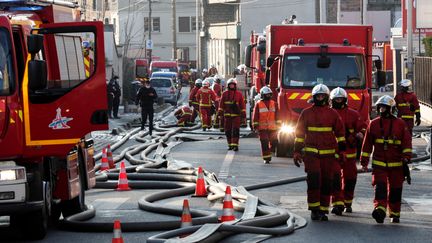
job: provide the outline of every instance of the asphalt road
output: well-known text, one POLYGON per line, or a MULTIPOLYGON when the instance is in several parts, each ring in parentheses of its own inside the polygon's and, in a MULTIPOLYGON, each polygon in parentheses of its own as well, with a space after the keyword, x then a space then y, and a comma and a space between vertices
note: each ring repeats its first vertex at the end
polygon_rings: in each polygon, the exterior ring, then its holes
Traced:
MULTIPOLYGON (((375 223, 371 216, 373 192, 371 185, 371 174, 359 174, 353 206, 353 213, 340 216, 330 216, 328 222, 310 222, 306 201, 306 185, 304 181, 291 184, 277 186, 251 191, 255 195, 264 200, 302 216, 308 221, 308 225, 287 236, 270 238, 265 242, 432 242, 430 238, 432 226, 432 193, 430 189, 431 166, 427 164, 412 171, 413 185, 404 184, 401 224, 391 224, 388 219, 381 225, 375 223)), ((220 180, 234 186, 244 186, 296 177, 305 175, 303 168, 298 168, 293 165, 292 159, 286 158, 274 158, 270 164, 263 164, 260 155, 260 148, 258 139, 253 137, 241 138, 240 143, 240 150, 236 152, 226 150, 226 140, 214 130, 215 135, 208 135, 204 137, 221 138, 194 142, 184 142, 173 148, 171 154, 174 159, 186 161, 195 167, 201 166, 208 171, 214 172, 220 180)), ((140 221, 155 222, 164 220, 175 219, 175 217, 146 212, 138 209, 138 200, 142 197, 162 190, 135 190, 123 192, 119 192, 109 189, 94 189, 86 193, 86 202, 96 207, 96 217, 89 221, 98 222, 111 222, 115 219, 119 219, 123 222, 136 222, 140 221)), ((108 242, 112 239, 113 233, 96 233, 72 232, 50 227, 47 237, 42 242, 108 242)), ((157 202, 164 205, 172 205, 180 207, 184 198, 190 198, 191 208, 206 208, 213 211, 221 211, 221 205, 211 203, 202 198, 179 197, 157 202)), ((142 232, 130 233, 123 232, 124 242, 143 242, 149 237, 160 232, 142 232)), ((0 242, 22 241, 22 234, 7 228, 0 228, 0 242)), ((122 136, 112 136, 107 132, 99 132, 97 139, 99 148, 110 142, 117 140, 122 136)), ((240 234, 226 239, 222 242, 237 242, 257 240, 259 236, 248 234, 240 234)), ((123 119, 110 121, 112 126, 120 126, 123 122, 135 119, 137 115, 124 115, 123 119)), ((415 139, 414 143, 418 151, 424 150, 425 144, 421 139, 415 139)), ((118 154, 123 148, 138 143, 133 138, 113 153, 118 154)), ((167 115, 161 118, 169 123, 173 116, 167 115)), ((242 134, 247 135, 249 130, 242 130, 242 134)))

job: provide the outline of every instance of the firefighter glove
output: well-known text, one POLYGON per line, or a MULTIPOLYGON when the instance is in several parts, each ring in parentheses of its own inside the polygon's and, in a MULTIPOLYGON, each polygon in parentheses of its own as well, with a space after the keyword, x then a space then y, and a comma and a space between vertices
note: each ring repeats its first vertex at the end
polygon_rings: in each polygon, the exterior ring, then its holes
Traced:
POLYGON ((403 168, 404 177, 408 184, 411 185, 411 178, 410 171, 408 165, 409 164, 404 163, 403 168))
POLYGON ((416 115, 416 117, 415 121, 415 125, 418 126, 421 124, 420 113, 418 112, 414 114, 416 115))
POLYGON ((363 141, 364 135, 362 132, 358 132, 356 135, 356 139, 361 142, 363 141))
POLYGON ((300 167, 300 163, 302 163, 302 157, 301 153, 297 152, 294 152, 293 156, 294 164, 298 167, 300 167))
POLYGON ((340 164, 341 165, 342 165, 347 162, 347 157, 345 152, 340 152, 339 155, 339 160, 338 160, 340 164))

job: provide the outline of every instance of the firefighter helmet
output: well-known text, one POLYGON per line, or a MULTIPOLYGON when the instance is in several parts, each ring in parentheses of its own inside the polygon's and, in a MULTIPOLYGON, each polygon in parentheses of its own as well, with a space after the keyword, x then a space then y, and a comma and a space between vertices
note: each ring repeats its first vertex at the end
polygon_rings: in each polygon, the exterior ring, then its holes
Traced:
POLYGON ((234 78, 230 78, 227 82, 227 86, 228 86, 233 83, 233 84, 237 85, 237 80, 234 78))
POLYGON ((319 84, 315 86, 312 90, 312 96, 314 96, 318 94, 325 94, 329 95, 330 94, 330 90, 329 89, 326 85, 322 84, 319 84))
POLYGON ((266 40, 265 36, 260 35, 259 37, 258 35, 258 43, 263 42, 267 41, 266 40))
POLYGON ((219 75, 217 73, 214 77, 215 81, 216 82, 220 84, 222 79, 223 78, 219 75))
POLYGON ((207 73, 208 71, 205 67, 202 71, 203 73, 207 73))
POLYGON ((260 91, 260 93, 261 97, 262 97, 267 94, 272 94, 272 90, 267 86, 263 86, 260 91))
POLYGON ((380 105, 384 105, 392 107, 395 106, 396 102, 395 101, 392 97, 388 95, 384 95, 379 98, 375 104, 376 106, 380 105))
POLYGON ((209 87, 210 85, 210 81, 207 79, 205 79, 202 83, 203 87, 209 87))
POLYGON ((330 99, 332 99, 332 100, 336 98, 343 98, 347 99, 348 97, 347 93, 343 88, 339 87, 338 87, 334 89, 330 92, 330 99))
POLYGON ((400 83, 401 86, 404 87, 410 87, 412 85, 412 81, 408 79, 403 79, 400 83))
POLYGON ((196 79, 195 84, 196 85, 201 85, 203 81, 200 79, 196 79))

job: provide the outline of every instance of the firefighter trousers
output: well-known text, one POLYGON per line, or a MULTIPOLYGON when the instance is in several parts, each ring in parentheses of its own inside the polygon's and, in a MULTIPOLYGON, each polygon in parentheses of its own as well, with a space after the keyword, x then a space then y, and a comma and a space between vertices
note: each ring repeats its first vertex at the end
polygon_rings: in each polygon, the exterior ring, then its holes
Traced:
POLYGON ((414 122, 413 118, 408 118, 410 119, 402 119, 405 123, 406 124, 409 131, 412 136, 413 126, 414 128, 414 122))
POLYGON ((342 206, 351 207, 354 195, 354 192, 357 179, 357 173, 356 158, 349 158, 346 162, 341 165, 338 163, 336 163, 335 168, 335 173, 333 182, 332 203, 333 206, 342 206))
POLYGON ((372 177, 372 185, 374 186, 375 194, 374 203, 374 207, 383 210, 385 213, 388 206, 390 211, 389 213, 390 217, 400 217, 401 204, 402 190, 404 178, 403 171, 403 167, 395 167, 391 169, 381 168, 373 168, 372 177))
MULTIPOLYGON (((220 117, 216 111, 215 113, 213 123, 213 127, 215 128, 219 128, 221 127, 220 118, 220 117)), ((214 102, 215 104, 216 110, 219 106, 219 101, 216 101, 214 102)))
POLYGON ((196 118, 199 114, 199 105, 195 104, 193 104, 192 107, 193 107, 192 111, 192 115, 191 122, 193 122, 194 123, 196 119, 196 118))
POLYGON ((310 153, 306 153, 304 157, 305 172, 307 173, 307 192, 308 210, 318 210, 324 213, 328 213, 329 210, 330 198, 332 190, 335 167, 338 162, 334 156, 334 154, 330 155, 323 156, 319 156, 310 153))
POLYGON ((275 130, 271 130, 265 129, 267 130, 259 130, 259 137, 261 145, 262 158, 265 160, 270 160, 272 156, 272 152, 276 147, 278 142, 277 137, 277 131, 275 130))
POLYGON ((209 107, 200 107, 200 111, 202 126, 202 128, 210 128, 211 126, 211 108, 209 107))
POLYGON ((227 140, 228 146, 233 147, 238 147, 239 145, 240 125, 240 116, 229 116, 231 117, 226 116, 225 118, 224 116, 224 127, 225 133, 227 140))

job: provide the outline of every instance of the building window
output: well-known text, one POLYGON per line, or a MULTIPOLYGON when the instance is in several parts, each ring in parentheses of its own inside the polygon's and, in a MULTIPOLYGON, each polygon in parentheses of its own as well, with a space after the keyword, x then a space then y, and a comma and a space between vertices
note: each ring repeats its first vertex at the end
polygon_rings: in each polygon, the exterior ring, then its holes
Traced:
POLYGON ((116 18, 113 18, 113 30, 115 34, 116 32, 116 18))
POLYGON ((97 4, 96 6, 97 2, 96 0, 93 0, 92 5, 93 10, 95 11, 97 7, 97 4))
POLYGON ((105 18, 105 24, 109 24, 109 19, 107 18, 105 18))
POLYGON ((104 3, 105 10, 108 11, 110 10, 110 5, 108 1, 109 0, 105 0, 104 3))
MULTIPOLYGON (((196 17, 179 17, 178 20, 179 25, 178 27, 178 31, 181 32, 195 32, 196 30, 196 17)), ((200 26, 201 28, 201 25, 200 26)))
MULTIPOLYGON (((152 24, 151 22, 152 28, 152 32, 160 32, 160 18, 158 17, 152 17, 152 24)), ((148 19, 149 21, 148 17, 145 17, 144 19, 144 23, 145 29, 144 27, 145 32, 148 32, 149 30, 148 26, 149 26, 148 19)))

